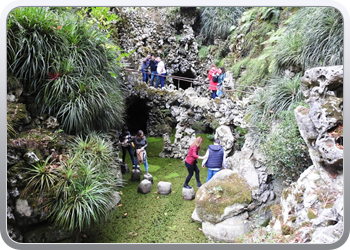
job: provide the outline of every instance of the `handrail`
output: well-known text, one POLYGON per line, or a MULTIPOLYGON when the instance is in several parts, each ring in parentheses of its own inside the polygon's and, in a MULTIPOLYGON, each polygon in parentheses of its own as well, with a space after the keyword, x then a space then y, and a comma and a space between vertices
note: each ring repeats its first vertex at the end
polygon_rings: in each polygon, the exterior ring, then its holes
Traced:
MULTIPOLYGON (((169 77, 178 80, 183 81, 189 82, 191 83, 191 87, 194 82, 200 82, 200 81, 190 78, 183 77, 170 75, 166 75, 162 77, 169 77)), ((129 71, 131 72, 144 73, 150 75, 154 75, 159 76, 159 74, 155 74, 147 72, 142 72, 142 71, 124 67, 123 70, 129 71)), ((250 92, 234 89, 232 90, 228 90, 224 89, 223 92, 240 92, 249 94, 253 94, 250 92)), ((242 87, 251 87, 256 88, 256 86, 249 86, 237 85, 235 86, 242 87)), ((209 86, 218 87, 214 85, 210 85, 210 82, 209 85, 209 86)), ((178 88, 180 87, 179 85, 179 81, 178 82, 178 88)))

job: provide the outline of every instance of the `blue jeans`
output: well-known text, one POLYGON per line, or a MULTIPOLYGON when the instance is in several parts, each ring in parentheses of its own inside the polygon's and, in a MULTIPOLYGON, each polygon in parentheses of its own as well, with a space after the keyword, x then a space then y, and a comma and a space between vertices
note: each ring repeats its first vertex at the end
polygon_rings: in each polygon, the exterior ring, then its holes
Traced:
POLYGON ((143 69, 142 68, 143 82, 146 82, 147 84, 149 76, 147 73, 149 72, 147 71, 143 69))
MULTIPOLYGON (((156 79, 156 83, 160 82, 159 81, 159 76, 157 75, 153 75, 158 73, 156 72, 158 71, 151 71, 152 75, 151 76, 151 81, 150 79, 151 86, 153 86, 154 80, 155 77, 156 79)), ((158 84, 157 85, 158 87, 158 84)))
MULTIPOLYGON (((145 170, 147 173, 148 169, 148 165, 147 158, 145 158, 144 161, 145 170)), ((138 163, 136 159, 135 164, 135 168, 137 168, 137 165, 138 163)))
MULTIPOLYGON (((161 84, 161 87, 159 88, 163 88, 164 86, 164 82, 166 73, 162 73, 164 74, 159 75, 159 80, 161 84)), ((159 84, 158 80, 157 83, 156 88, 158 88, 158 82, 159 84)))
POLYGON ((216 98, 216 94, 217 90, 212 90, 212 98, 215 99, 216 98))
POLYGON ((132 149, 129 145, 128 147, 122 147, 122 154, 123 152, 122 157, 123 163, 125 162, 126 154, 127 150, 128 151, 131 158, 133 164, 135 164, 135 161, 133 155, 132 149))
POLYGON ((209 167, 208 170, 208 174, 206 182, 208 182, 216 173, 220 171, 221 170, 211 170, 209 167))

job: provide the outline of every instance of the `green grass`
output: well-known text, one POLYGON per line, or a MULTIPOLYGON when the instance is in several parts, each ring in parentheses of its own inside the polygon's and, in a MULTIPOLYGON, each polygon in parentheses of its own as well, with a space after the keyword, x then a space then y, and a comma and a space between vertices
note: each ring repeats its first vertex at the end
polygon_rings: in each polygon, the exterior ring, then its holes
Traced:
MULTIPOLYGON (((148 155, 149 171, 153 177, 154 182, 150 192, 146 194, 137 193, 138 182, 131 182, 131 173, 124 174, 122 178, 128 181, 121 190, 121 202, 117 208, 113 211, 105 223, 91 227, 90 230, 82 233, 87 235, 83 242, 86 243, 92 242, 97 243, 207 243, 208 239, 203 234, 201 230, 201 223, 193 222, 191 216, 195 207, 195 200, 184 200, 182 197, 182 190, 183 184, 188 173, 184 163, 178 159, 161 158, 158 156, 163 147, 163 142, 162 138, 157 138, 147 137, 148 143, 147 151, 148 155), (172 182, 172 193, 168 195, 159 195, 157 192, 157 185, 159 181, 172 182)), ((200 170, 200 178, 202 183, 205 183, 207 175, 206 169, 201 169, 201 159, 198 163, 200 170)), ((208 146, 211 142, 207 139, 205 134, 203 134, 204 143, 199 154, 203 156, 208 146)), ((196 181, 194 175, 189 183, 197 192, 196 181)), ((131 160, 127 154, 126 161, 131 169, 131 160)), ((141 169, 144 174, 144 165, 141 165, 141 169)))

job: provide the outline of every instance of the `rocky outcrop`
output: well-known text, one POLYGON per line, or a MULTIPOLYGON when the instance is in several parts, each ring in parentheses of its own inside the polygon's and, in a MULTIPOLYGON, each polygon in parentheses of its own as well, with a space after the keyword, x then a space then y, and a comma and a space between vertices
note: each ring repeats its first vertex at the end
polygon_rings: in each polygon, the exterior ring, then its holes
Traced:
POLYGON ((211 180, 200 187, 196 194, 196 206, 191 219, 202 222, 203 232, 206 236, 218 241, 233 242, 238 237, 248 232, 250 227, 250 225, 247 220, 249 216, 247 211, 252 199, 250 187, 244 179, 236 173, 231 170, 223 170, 215 174, 211 180))
POLYGON ((314 68, 307 71, 302 79, 302 89, 304 94, 307 99, 306 101, 310 108, 299 106, 295 111, 295 115, 299 128, 300 132, 308 147, 313 164, 301 175, 298 181, 283 191, 281 199, 281 214, 276 218, 282 226, 282 230, 288 227, 294 230, 300 242, 323 243, 333 243, 341 238, 343 230, 343 215, 344 211, 343 202, 344 175, 343 174, 343 66, 335 66, 331 67, 324 67, 314 68))

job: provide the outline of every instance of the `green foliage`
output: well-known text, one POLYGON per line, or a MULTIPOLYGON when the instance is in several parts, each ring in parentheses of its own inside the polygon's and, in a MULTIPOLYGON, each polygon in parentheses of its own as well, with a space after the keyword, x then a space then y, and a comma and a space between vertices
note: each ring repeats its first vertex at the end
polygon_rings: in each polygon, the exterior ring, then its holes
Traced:
POLYGON ((304 141, 300 135, 297 123, 296 123, 293 111, 286 111, 281 114, 283 121, 277 125, 275 129, 267 137, 266 142, 260 145, 263 152, 266 158, 266 166, 273 170, 275 175, 283 180, 287 184, 297 180, 302 172, 312 164, 311 160, 308 153, 308 149, 304 141))
POLYGON ((343 39, 344 35, 342 14, 337 9, 330 7, 306 7, 300 9, 286 21, 287 25, 287 28, 284 36, 279 39, 274 51, 277 58, 275 65, 276 71, 286 68, 291 65, 300 66, 304 70, 310 67, 336 65, 343 64, 343 39))
POLYGON ((44 162, 40 162, 28 169, 29 178, 24 192, 24 196, 30 192, 34 194, 42 195, 43 199, 43 207, 49 212, 48 219, 56 226, 60 229, 70 231, 81 230, 92 225, 92 223, 98 223, 105 220, 111 206, 112 195, 124 181, 115 178, 107 171, 107 167, 114 163, 116 155, 111 147, 111 143, 97 134, 93 134, 85 140, 81 138, 75 140, 69 146, 73 151, 69 153, 70 157, 59 162, 50 162, 50 156, 44 162))
POLYGON ((201 19, 202 25, 201 33, 203 36, 205 41, 209 43, 213 43, 214 38, 226 39, 230 33, 232 26, 236 25, 238 20, 241 16, 245 9, 244 7, 202 7, 201 19))
POLYGON ((201 46, 198 52, 198 54, 199 58, 203 60, 207 58, 206 57, 208 56, 208 47, 206 46, 201 46))
POLYGON ((237 135, 238 134, 237 142, 238 144, 238 149, 241 150, 245 142, 245 136, 247 133, 247 132, 244 128, 238 127, 236 127, 234 131, 237 135))
POLYGON ((124 104, 121 85, 118 77, 119 73, 118 61, 120 57, 116 48, 107 38, 105 33, 86 23, 70 12, 61 12, 53 11, 48 8, 39 7, 15 8, 9 15, 7 26, 8 32, 7 36, 8 74, 21 80, 27 90, 36 96, 37 107, 41 107, 41 111, 57 116, 65 131, 69 133, 86 133, 95 129, 100 130, 107 130, 111 127, 123 122, 122 114, 124 109, 124 104))

